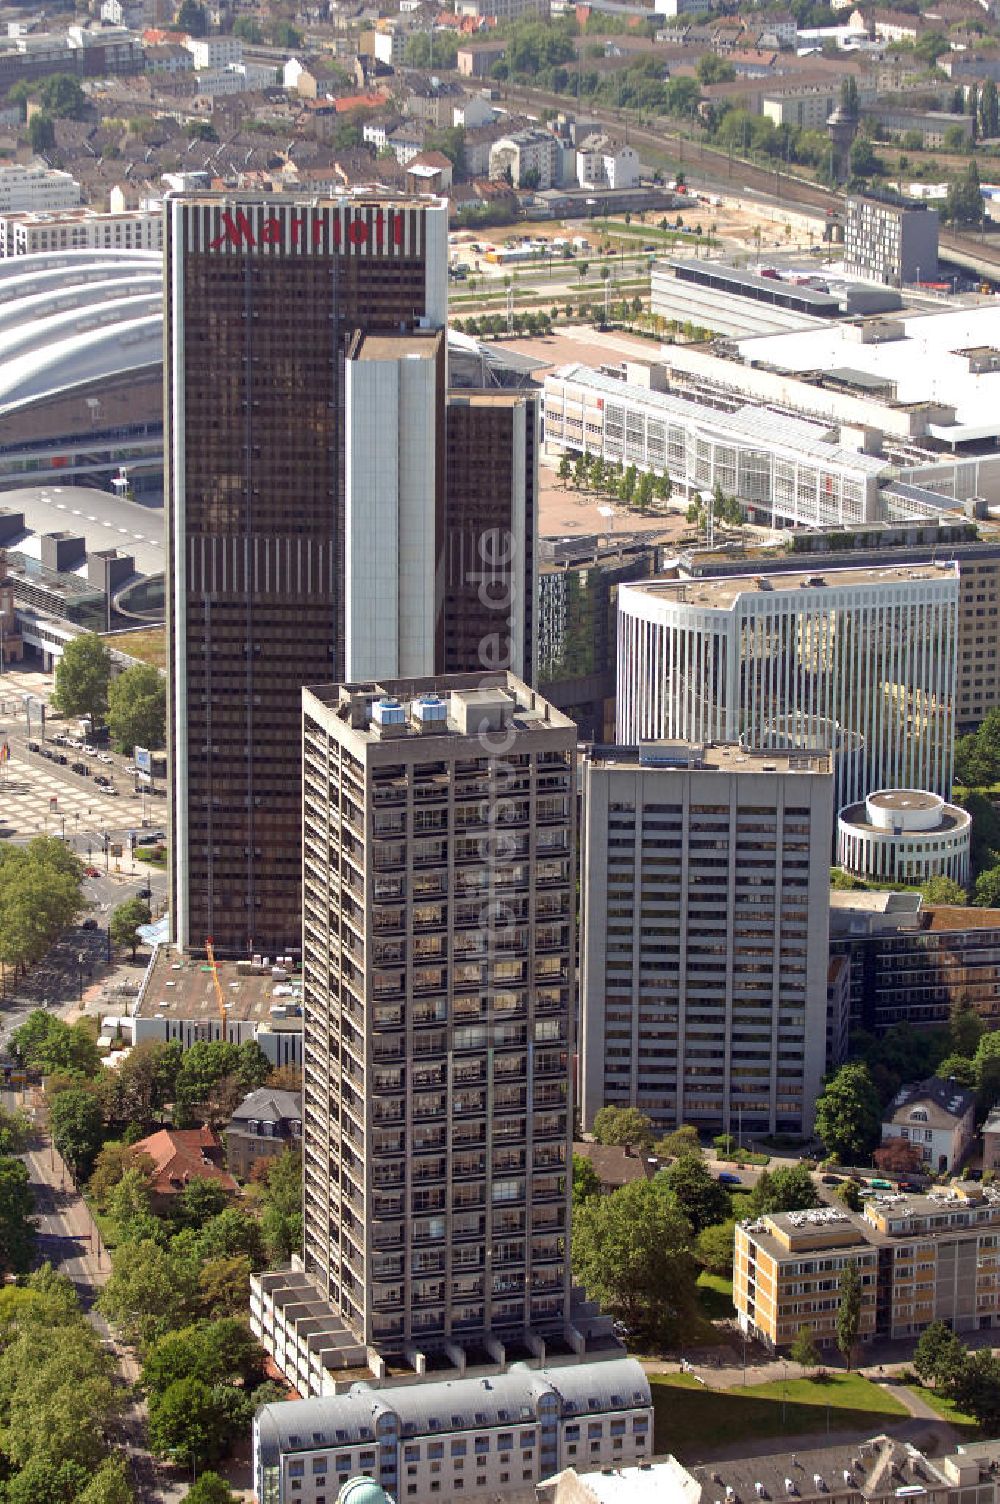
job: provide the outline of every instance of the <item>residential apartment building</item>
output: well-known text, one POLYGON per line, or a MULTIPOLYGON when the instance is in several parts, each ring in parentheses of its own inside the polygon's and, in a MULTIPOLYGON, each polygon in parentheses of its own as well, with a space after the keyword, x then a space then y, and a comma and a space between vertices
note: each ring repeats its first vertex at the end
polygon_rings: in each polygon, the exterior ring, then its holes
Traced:
POLYGON ((85 207, 59 211, 23 211, 0 215, 0 257, 6 257, 68 249, 84 249, 163 250, 163 209, 104 213, 85 207))
POLYGON ((650 1385, 638 1361, 624 1358, 603 1363, 555 1368, 520 1367, 500 1376, 390 1385, 376 1390, 358 1382, 342 1395, 268 1405, 258 1410, 253 1427, 253 1472, 256 1498, 263 1504, 334 1504, 347 1479, 367 1475, 401 1504, 430 1504, 441 1498, 503 1499, 511 1504, 535 1504, 536 1484, 573 1465, 592 1470, 618 1468, 650 1457, 653 1449, 653 1418, 650 1385))
POLYGON ((555 136, 544 130, 527 130, 498 139, 491 148, 489 158, 489 175, 492 180, 508 177, 514 188, 533 187, 538 190, 545 190, 558 185, 560 154, 559 144, 555 136))
POLYGON ((788 1347, 802 1326, 808 1326, 821 1347, 835 1343, 842 1273, 847 1264, 856 1264, 863 1285, 859 1342, 913 1338, 934 1321, 943 1321, 958 1333, 1000 1327, 1000 1194, 972 1183, 925 1195, 887 1193, 867 1202, 863 1214, 831 1209, 777 1214, 736 1225, 733 1299, 741 1328, 773 1349, 788 1347))
POLYGON ((746 406, 730 411, 666 391, 663 368, 628 366, 625 379, 575 363, 561 368, 544 378, 545 443, 549 453, 587 453, 656 473, 666 473, 684 497, 713 490, 716 482, 745 505, 751 518, 766 526, 849 527, 877 518, 880 478, 889 475, 886 459, 845 448, 830 439, 830 428, 763 407, 746 406))
POLYGON ((1000 1028, 1000 911, 971 907, 925 907, 918 893, 831 893, 830 943, 833 955, 847 958, 850 968, 850 1014, 852 1027, 880 1034, 902 1021, 917 1027, 945 1027, 953 1006, 968 1003, 991 1029, 1000 1028))
POLYGON ((825 746, 835 750, 835 809, 857 802, 870 790, 914 787, 948 795, 952 777, 959 570, 951 564, 701 578, 685 582, 663 579, 620 587, 618 599, 618 679, 617 740, 629 744, 658 739, 742 742, 748 747, 825 746))
POLYGON ((227 35, 214 35, 203 37, 188 36, 183 44, 191 53, 195 69, 223 69, 242 62, 242 42, 240 38, 227 35))
POLYGON ((846 273, 897 287, 937 278, 939 216, 936 210, 923 203, 900 203, 868 197, 853 196, 848 198, 844 234, 844 260, 846 273))
POLYGON ((609 188, 614 189, 636 188, 639 184, 639 155, 631 145, 614 141, 602 133, 589 136, 577 144, 576 167, 578 184, 589 189, 609 188))
POLYGON ((584 763, 581 897, 584 940, 581 961, 581 1116, 587 1129, 602 1106, 637 1107, 663 1132, 687 1122, 705 1131, 809 1134, 826 1064, 828 950, 829 834, 834 809, 830 753, 754 752, 732 745, 650 742, 639 746, 594 747, 584 763))
POLYGON ((8 164, 0 167, 0 214, 24 211, 43 211, 60 210, 79 205, 81 201, 81 187, 68 172, 37 165, 8 164))
POLYGON ((306 691, 304 697, 304 1268, 319 1294, 340 1316, 361 1353, 450 1352, 512 1343, 539 1352, 548 1337, 562 1345, 570 1319, 567 1243, 570 1203, 572 1007, 574 952, 575 726, 513 676, 477 674, 306 691))

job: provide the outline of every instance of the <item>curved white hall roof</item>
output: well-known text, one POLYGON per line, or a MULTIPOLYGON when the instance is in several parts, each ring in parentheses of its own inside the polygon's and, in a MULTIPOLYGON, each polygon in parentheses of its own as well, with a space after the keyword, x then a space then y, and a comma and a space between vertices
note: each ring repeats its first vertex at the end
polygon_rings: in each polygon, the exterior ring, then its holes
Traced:
POLYGON ((79 250, 28 255, 0 260, 0 416, 62 392, 162 363, 162 257, 159 252, 79 250))

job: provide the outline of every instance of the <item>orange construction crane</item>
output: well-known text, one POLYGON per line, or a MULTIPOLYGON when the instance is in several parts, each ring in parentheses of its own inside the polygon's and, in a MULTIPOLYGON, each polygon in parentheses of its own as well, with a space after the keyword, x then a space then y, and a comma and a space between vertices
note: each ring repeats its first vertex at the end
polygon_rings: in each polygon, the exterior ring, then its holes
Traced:
POLYGON ((205 942, 206 952, 210 969, 212 974, 221 1024, 221 1040, 226 1041, 227 1016, 223 992, 218 972, 218 966, 214 956, 213 937, 208 937, 205 942))

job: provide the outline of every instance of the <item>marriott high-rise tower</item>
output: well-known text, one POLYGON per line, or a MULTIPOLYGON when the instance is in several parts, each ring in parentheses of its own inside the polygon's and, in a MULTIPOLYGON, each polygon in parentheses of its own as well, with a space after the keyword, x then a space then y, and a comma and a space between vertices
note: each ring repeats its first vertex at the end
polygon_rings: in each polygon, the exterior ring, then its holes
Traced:
POLYGON ((444 511, 444 337, 447 299, 447 205, 442 201, 324 201, 207 194, 171 199, 166 212, 166 381, 170 747, 172 761, 171 894, 173 940, 198 949, 210 935, 223 956, 297 949, 300 930, 301 686, 371 673, 372 622, 378 630, 380 674, 430 674, 442 650, 445 626, 435 603, 435 575, 444 511))

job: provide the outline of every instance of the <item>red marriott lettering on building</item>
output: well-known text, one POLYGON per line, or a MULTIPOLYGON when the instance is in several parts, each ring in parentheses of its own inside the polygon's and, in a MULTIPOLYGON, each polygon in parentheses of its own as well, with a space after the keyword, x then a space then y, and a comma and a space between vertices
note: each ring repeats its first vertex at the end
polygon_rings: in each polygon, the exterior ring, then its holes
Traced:
POLYGON ((285 254, 335 252, 351 255, 419 253, 418 236, 419 213, 373 206, 346 207, 334 204, 322 210, 269 205, 249 208, 220 208, 211 210, 208 224, 196 223, 196 249, 221 252, 274 250, 285 254))

